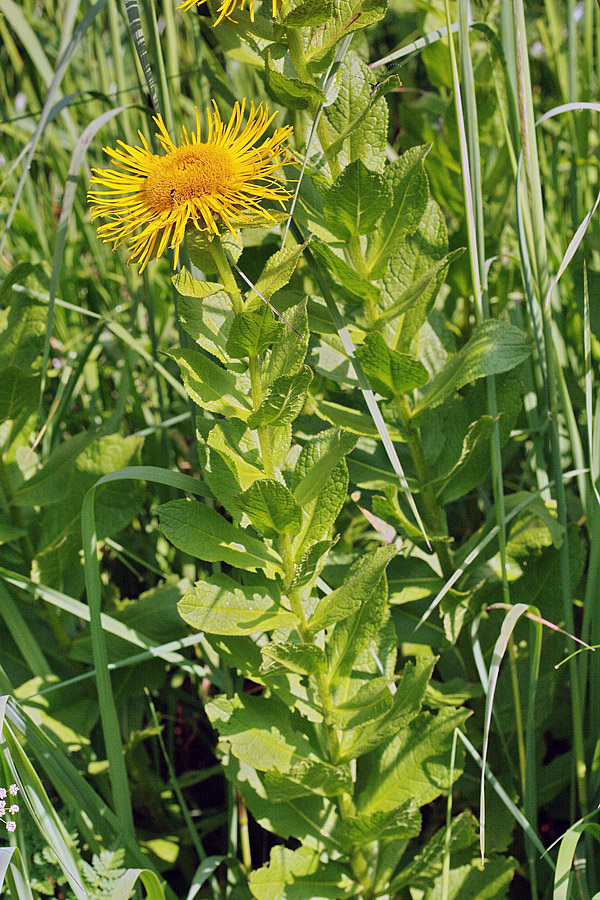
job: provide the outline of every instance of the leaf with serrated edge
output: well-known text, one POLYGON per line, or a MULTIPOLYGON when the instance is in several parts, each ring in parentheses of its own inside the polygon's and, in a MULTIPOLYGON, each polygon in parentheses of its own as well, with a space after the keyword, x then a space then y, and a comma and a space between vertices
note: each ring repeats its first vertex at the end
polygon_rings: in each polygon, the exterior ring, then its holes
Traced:
POLYGON ((215 510, 202 503, 186 499, 182 499, 169 502, 158 507, 157 512, 159 516, 161 531, 177 548, 199 559, 207 561, 220 561, 248 570, 264 569, 268 577, 280 570, 280 563, 277 557, 259 540, 247 534, 244 529, 237 528, 215 510))
POLYGON ((347 240, 355 236, 366 233, 373 228, 392 203, 392 192, 381 175, 368 169, 361 160, 356 160, 344 169, 328 191, 324 201, 324 216, 327 227, 342 240, 347 240))
POLYGON ((209 294, 200 302, 192 296, 180 296, 177 307, 179 319, 184 329, 197 344, 219 359, 222 363, 229 363, 229 356, 226 350, 226 342, 234 317, 230 299, 224 291, 209 294))
POLYGON ((367 254, 367 266, 372 277, 377 277, 382 274, 385 264, 405 236, 415 231, 425 211, 429 197, 429 186, 423 163, 431 145, 424 145, 409 149, 398 159, 386 166, 383 177, 392 195, 392 203, 384 215, 380 226, 369 235, 367 254))
POLYGON ((340 588, 325 596, 319 601, 309 624, 310 632, 315 633, 351 615, 362 603, 366 602, 376 588, 388 565, 392 558, 398 554, 398 549, 394 546, 385 546, 363 557, 355 571, 340 588))
POLYGON ((302 718, 293 714, 277 699, 236 694, 231 698, 221 695, 211 700, 205 708, 212 725, 218 730, 221 741, 227 743, 236 758, 251 765, 260 771, 273 771, 290 776, 296 766, 312 760, 328 765, 318 758, 316 749, 300 729, 303 724, 302 718))
POLYGON ((319 435, 319 454, 310 468, 297 484, 294 490, 294 496, 299 505, 303 507, 317 496, 325 484, 336 465, 353 450, 357 442, 357 436, 339 429, 329 429, 319 435))
POLYGON ((240 585, 224 574, 216 574, 205 581, 197 582, 194 587, 187 591, 177 605, 179 613, 186 623, 198 630, 212 634, 231 635, 249 635, 258 632, 277 629, 296 624, 297 619, 292 612, 283 608, 261 589, 240 585))
POLYGON ((512 324, 496 319, 489 319, 478 326, 467 343, 455 356, 451 357, 444 367, 433 379, 426 394, 414 410, 415 415, 426 408, 431 408, 438 405, 462 387, 479 378, 508 371, 523 362, 531 352, 525 333, 512 324))
POLYGON ((341 840, 346 844, 352 847, 382 839, 401 838, 405 840, 418 836, 421 830, 421 818, 418 808, 414 802, 410 800, 400 806, 389 811, 377 811, 369 815, 361 815, 348 817, 340 825, 338 831, 341 840))
POLYGON ((426 384, 429 379, 429 375, 422 363, 406 354, 401 353, 388 347, 382 335, 376 331, 367 335, 363 344, 357 348, 357 355, 365 373, 374 389, 387 398, 402 395, 426 384))
POLYGON ((350 301, 357 303, 369 302, 378 303, 380 296, 379 288, 359 276, 352 267, 339 256, 326 244, 315 241, 310 249, 324 266, 326 276, 333 286, 336 293, 340 293, 350 301))
POLYGON ((251 410, 242 378, 220 366, 208 357, 198 351, 187 349, 178 349, 166 353, 179 365, 185 388, 189 396, 198 406, 211 412, 216 412, 228 417, 235 417, 245 420, 250 416, 251 410))
POLYGON ((293 327, 295 331, 283 322, 284 327, 279 331, 277 340, 271 348, 269 352, 263 375, 264 384, 269 385, 279 376, 296 374, 302 367, 308 347, 309 335, 307 312, 307 302, 305 298, 300 302, 285 312, 286 319, 293 327))
POLYGON ((332 148, 342 167, 359 158, 370 170, 383 171, 386 165, 386 148, 388 125, 388 105, 383 97, 376 99, 375 92, 376 73, 372 72, 354 50, 350 49, 340 66, 337 77, 339 84, 338 94, 335 100, 325 111, 329 126, 335 137, 332 148))
POLYGON ((299 372, 293 375, 282 375, 274 381, 269 389, 265 398, 259 407, 248 419, 248 423, 251 428, 259 427, 267 424, 281 426, 291 424, 301 411, 306 399, 306 393, 309 385, 312 380, 312 371, 305 365, 299 372))
POLYGON ((270 863, 252 872, 248 881, 253 897, 257 900, 299 900, 306 897, 312 900, 337 900, 355 893, 355 886, 341 864, 330 860, 325 864, 320 863, 318 850, 303 846, 294 851, 278 846, 271 850, 270 863))
POLYGON ((263 298, 268 300, 276 292, 288 284, 303 253, 304 249, 310 241, 310 236, 303 244, 288 248, 283 248, 277 251, 268 259, 256 284, 256 293, 253 289, 248 295, 247 303, 263 302, 263 298))
POLYGON ((260 671, 265 675, 277 670, 283 669, 304 675, 315 674, 325 670, 325 655, 322 649, 313 644, 289 642, 271 643, 262 648, 263 663, 260 671))
POLYGON ((252 355, 262 355, 276 340, 282 325, 275 320, 273 315, 268 306, 264 305, 258 309, 242 312, 236 315, 231 324, 226 345, 226 351, 230 357, 238 359, 246 358, 252 355))
POLYGON ((302 524, 302 511, 288 488, 279 482, 272 479, 261 479, 256 481, 236 499, 240 509, 247 514, 254 526, 265 535, 269 537, 276 537, 284 533, 294 535, 298 533, 302 524))
MULTIPOLYGON (((450 710, 441 711, 434 716, 424 712, 396 735, 383 749, 364 756, 359 763, 356 800, 358 811, 364 813, 391 809, 407 800, 414 799, 419 806, 431 802, 449 787, 450 769, 450 754, 453 730, 461 726, 470 713, 466 710, 450 710)), ((454 779, 458 778, 462 771, 460 759, 454 767, 454 779)))

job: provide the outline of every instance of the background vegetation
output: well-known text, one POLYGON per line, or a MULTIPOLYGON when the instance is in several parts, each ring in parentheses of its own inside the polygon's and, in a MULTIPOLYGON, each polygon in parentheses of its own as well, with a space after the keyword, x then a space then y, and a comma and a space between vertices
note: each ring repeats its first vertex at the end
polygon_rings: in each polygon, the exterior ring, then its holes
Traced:
MULTIPOLYGON (((600 656, 549 625, 599 647, 600 441, 597 385, 599 252, 597 219, 599 12, 594 0, 535 3, 391 0, 390 5, 343 2, 334 46, 351 85, 346 114, 364 108, 363 124, 328 154, 321 133, 311 146, 295 218, 298 227, 339 248, 345 234, 317 200, 356 154, 370 170, 382 172, 408 150, 416 173, 413 217, 385 303, 424 304, 426 329, 419 354, 431 375, 454 359, 464 367, 414 427, 420 393, 399 404, 378 382, 385 420, 433 546, 428 548, 348 364, 338 330, 345 322, 358 345, 366 332, 385 334, 381 309, 370 317, 356 253, 342 273, 324 249, 303 261, 271 300, 283 312, 308 295, 310 390, 293 428, 300 445, 324 429, 339 425, 358 439, 348 455, 349 488, 320 577, 331 589, 342 586, 350 564, 401 537, 401 553, 388 565, 388 596, 399 662, 437 663, 423 700, 445 738, 427 751, 441 768, 438 791, 431 798, 406 776, 422 813, 422 830, 398 837, 387 883, 367 897, 598 897, 600 888, 595 811, 600 801, 600 656), (464 359, 474 333, 484 320, 515 329, 511 366, 464 359), (477 863, 482 756, 487 756, 485 866, 477 863), (342 39, 359 12, 351 44, 342 39), (333 293, 342 324, 326 303, 333 293)), ((17 828, 0 855, 0 879, 12 897, 128 897, 144 884, 148 897, 316 897, 315 886, 286 884, 278 817, 249 813, 234 783, 223 776, 221 749, 204 707, 216 693, 246 695, 261 689, 242 663, 242 647, 190 629, 177 613, 176 602, 215 567, 159 530, 156 508, 187 493, 214 494, 231 518, 224 489, 211 486, 203 442, 215 417, 191 404, 168 349, 192 344, 185 327, 190 298, 174 290, 166 256, 140 275, 96 236, 84 199, 92 166, 106 164, 100 148, 153 135, 152 108, 176 131, 215 96, 224 111, 242 97, 268 99, 295 128, 296 179, 321 99, 307 84, 327 71, 303 70, 296 46, 296 94, 278 77, 290 35, 272 31, 270 9, 213 27, 206 6, 183 15, 169 2, 0 0, 0 64, 2 215, 0 313, 0 616, 4 624, 0 653, 5 783, 19 779, 23 800, 17 828), (273 887, 246 876, 270 861, 282 862, 273 887), (112 748, 102 733, 115 707, 119 718, 112 748), (126 467, 129 476, 93 488, 100 479, 126 467), (116 760, 121 756, 128 776, 119 788, 116 760)), ((253 284, 281 243, 281 230, 247 230, 237 266, 253 284)), ((335 878, 319 897, 357 896, 335 878)), ((341 103, 322 114, 334 131, 341 103)))

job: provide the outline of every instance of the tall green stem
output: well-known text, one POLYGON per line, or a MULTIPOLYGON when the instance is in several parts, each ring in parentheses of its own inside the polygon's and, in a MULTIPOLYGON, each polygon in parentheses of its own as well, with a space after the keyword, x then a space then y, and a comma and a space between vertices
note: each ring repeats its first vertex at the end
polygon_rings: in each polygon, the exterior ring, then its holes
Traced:
MULTIPOLYGON (((300 592, 291 588, 295 570, 295 563, 290 536, 282 533, 276 541, 277 548, 283 562, 285 586, 292 610, 298 618, 298 632, 303 642, 314 644, 314 638, 308 626, 300 592)), ((327 677, 322 673, 315 678, 323 715, 323 729, 328 755, 332 764, 339 765, 340 745, 333 715, 333 699, 327 677)), ((223 285, 231 300, 233 309, 238 313, 243 310, 244 302, 219 237, 210 242, 210 250, 223 285)), ((263 467, 266 475, 271 479, 280 477, 273 460, 269 426, 264 426, 257 429, 263 467)), ((354 876, 364 889, 366 897, 370 895, 372 886, 365 857, 360 849, 356 848, 351 853, 350 860, 354 876)), ((252 400, 255 410, 263 400, 259 356, 250 356, 248 369, 251 385, 252 400)), ((352 798, 346 793, 336 798, 340 816, 346 818, 356 813, 352 798)))

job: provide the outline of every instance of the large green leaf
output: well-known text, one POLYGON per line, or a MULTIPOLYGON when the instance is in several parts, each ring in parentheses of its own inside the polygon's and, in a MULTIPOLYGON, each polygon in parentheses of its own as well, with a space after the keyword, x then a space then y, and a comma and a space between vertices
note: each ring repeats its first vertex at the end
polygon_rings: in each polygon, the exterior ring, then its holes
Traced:
POLYGON ((350 760, 361 756, 393 738, 413 720, 418 716, 436 659, 427 657, 417 659, 416 664, 407 663, 404 667, 400 681, 395 692, 391 693, 390 686, 383 677, 379 693, 374 687, 377 679, 366 682, 356 695, 342 706, 337 708, 337 715, 341 709, 346 715, 354 710, 354 715, 350 718, 346 718, 341 745, 340 760, 350 760), (362 707, 364 701, 370 702, 370 715, 368 720, 362 707))
POLYGON ((295 624, 297 618, 266 593, 266 588, 240 585, 224 574, 215 574, 205 581, 197 582, 194 587, 187 591, 177 605, 179 613, 186 623, 198 630, 213 634, 230 635, 249 635, 257 632, 282 628, 295 624))
POLYGON ((378 278, 383 272, 387 261, 397 249, 405 236, 415 232, 425 211, 429 197, 429 186, 423 163, 426 156, 430 149, 430 145, 422 145, 410 149, 397 160, 388 165, 384 172, 384 179, 391 192, 392 202, 385 214, 379 227, 368 236, 367 264, 372 277, 378 278))
POLYGON ((254 355, 261 355, 275 342, 282 326, 275 320, 273 314, 265 304, 263 305, 257 309, 242 312, 236 315, 232 323, 226 345, 227 353, 233 358, 241 359, 254 355))
POLYGON ((300 371, 293 375, 283 375, 276 379, 269 388, 266 396, 256 411, 252 413, 248 419, 248 424, 252 428, 268 425, 282 426, 291 424, 301 411, 306 399, 307 390, 312 378, 312 371, 305 365, 300 371))
MULTIPOLYGON (((424 712, 393 738, 381 751, 377 750, 363 757, 359 762, 356 803, 360 813, 369 813, 379 810, 389 810, 412 798, 420 806, 430 802, 450 787, 450 756, 453 729, 460 727, 469 714, 466 710, 441 710, 436 716, 424 712)), ((454 766, 454 778, 458 778, 462 770, 460 761, 454 766)))
POLYGON ((433 379, 426 394, 414 410, 415 415, 425 409, 437 406, 463 386, 483 377, 508 371, 523 362, 531 353, 526 334, 514 325, 497 319, 489 319, 478 326, 465 346, 455 355, 450 358, 444 367, 433 379))
POLYGON ((329 126, 335 137, 332 147, 332 152, 336 153, 342 168, 359 158, 370 170, 382 171, 386 163, 386 149, 388 117, 388 107, 384 97, 377 97, 375 85, 377 78, 354 50, 350 49, 341 64, 337 76, 339 86, 338 95, 332 104, 326 108, 325 112, 329 126))
POLYGON ((344 241, 358 235, 365 234, 373 228, 392 203, 392 192, 381 175, 367 168, 361 160, 357 160, 348 166, 335 181, 329 190, 324 201, 324 214, 326 226, 344 241))
POLYGON ((251 304, 264 303, 264 299, 269 300, 274 293, 288 284, 302 255, 309 238, 304 244, 278 250, 268 259, 256 284, 256 291, 252 290, 248 295, 247 302, 251 304))
POLYGON ((378 331, 367 334, 363 344, 357 348, 357 356, 373 388, 383 396, 389 398, 409 392, 426 384, 429 379, 428 372, 421 362, 407 355, 392 349, 387 345, 382 335, 378 331))
MULTIPOLYGON (((349 617, 337 623, 331 634, 327 647, 329 666, 328 678, 332 685, 350 676, 357 658, 376 636, 385 623, 389 614, 387 604, 388 594, 386 577, 380 580, 376 588, 349 617)), ((340 687, 335 698, 342 702, 345 697, 343 686, 340 687)))
POLYGON ((277 846, 272 849, 269 864, 250 873, 249 883, 252 894, 257 900, 315 900, 339 900, 344 897, 354 895, 356 887, 342 864, 330 860, 321 864, 319 851, 308 847, 301 847, 295 850, 290 850, 284 847, 277 846))
POLYGON ((196 343, 225 364, 229 361, 226 349, 226 341, 234 319, 234 315, 229 297, 219 284, 207 282, 198 282, 184 269, 174 277, 175 288, 182 294, 179 299, 177 309, 179 319, 183 327, 196 343), (205 294, 201 293, 202 290, 210 292, 205 294))
POLYGON ((235 757, 261 771, 275 772, 294 778, 295 774, 302 774, 314 763, 320 766, 328 766, 318 755, 316 748, 302 730, 304 720, 296 714, 291 714, 285 705, 272 697, 255 697, 237 694, 231 698, 221 695, 210 701, 205 708, 210 721, 219 733, 221 742, 226 743, 235 757))
POLYGON ((273 64, 270 51, 265 54, 265 82, 268 93, 275 101, 290 109, 300 110, 308 108, 309 102, 326 102, 325 95, 317 86, 294 77, 289 77, 276 69, 273 64))
POLYGON ((266 675, 282 669, 304 675, 324 673, 326 665, 324 650, 314 644, 296 643, 292 641, 286 642, 273 642, 262 648, 263 663, 260 670, 266 675))
POLYGON ((310 249, 323 265, 327 279, 333 291, 337 294, 354 303, 371 302, 377 303, 380 298, 380 291, 375 285, 359 276, 354 269, 332 250, 327 244, 315 241, 310 249))
POLYGON ((399 892, 404 888, 409 886, 422 889, 433 886, 435 879, 441 874, 443 865, 445 842, 448 837, 448 847, 451 857, 474 846, 478 839, 478 823, 470 812, 463 812, 451 821, 450 834, 446 837, 446 828, 441 828, 430 838, 423 848, 399 874, 393 881, 391 886, 394 891, 399 892))
POLYGON ((267 537, 276 537, 285 533, 293 536, 298 533, 302 525, 302 513, 300 507, 287 487, 281 483, 272 479, 261 479, 256 481, 237 498, 238 506, 250 519, 255 527, 267 537))
POLYGON ((425 894, 425 900, 461 900, 467 896, 470 900, 505 900, 509 886, 512 881, 514 873, 518 865, 517 860, 510 857, 497 857, 487 861, 483 865, 477 860, 450 870, 448 882, 448 892, 444 893, 441 875, 439 876, 433 888, 425 894))
POLYGON ((277 557, 262 542, 251 536, 243 529, 237 528, 216 511, 205 504, 186 499, 180 499, 163 504, 157 510, 160 520, 160 528, 167 538, 179 549, 199 559, 207 561, 219 561, 252 571, 263 568, 269 576, 279 569, 280 565, 277 557))
POLYGON ((264 371, 263 378, 266 384, 270 384, 277 378, 284 375, 292 375, 300 371, 306 355, 309 338, 309 333, 307 313, 307 302, 304 297, 301 302, 286 310, 285 315, 287 322, 292 325, 293 329, 286 324, 279 330, 277 339, 271 348, 264 371))
POLYGON ((329 429, 319 434, 312 442, 305 446, 303 462, 296 466, 295 475, 297 480, 294 490, 294 496, 299 505, 303 507, 319 495, 338 463, 353 450, 357 442, 357 436, 339 429, 329 429), (306 455, 311 455, 312 463, 306 470, 306 455), (302 471, 306 471, 303 477, 299 477, 302 471))
POLYGON ((421 817, 418 809, 414 801, 410 800, 400 806, 391 810, 353 816, 346 818, 340 825, 338 831, 341 840, 346 844, 352 847, 367 844, 375 840, 401 838, 406 840, 418 836, 421 830, 421 817))
POLYGON ((401 324, 400 342, 396 344, 397 349, 408 353, 412 340, 426 320, 444 277, 445 269, 443 265, 436 270, 435 277, 431 278, 426 274, 448 254, 448 235, 444 216, 438 204, 431 197, 424 214, 415 233, 406 237, 389 260, 385 271, 381 279, 383 298, 383 305, 386 310, 401 302, 403 317, 401 324), (408 293, 413 290, 415 285, 419 286, 416 295, 411 295, 408 305, 404 304, 408 293))
POLYGON ((237 375, 219 365, 207 356, 196 350, 179 348, 168 352, 168 356, 175 360, 179 366, 186 390, 191 399, 200 407, 209 411, 219 413, 227 417, 235 417, 246 420, 252 412, 249 400, 249 382, 246 376, 237 375))
POLYGON ((320 599, 309 622, 310 632, 315 633, 347 617, 365 603, 376 589, 390 561, 399 552, 395 546, 385 546, 362 557, 341 587, 320 599))

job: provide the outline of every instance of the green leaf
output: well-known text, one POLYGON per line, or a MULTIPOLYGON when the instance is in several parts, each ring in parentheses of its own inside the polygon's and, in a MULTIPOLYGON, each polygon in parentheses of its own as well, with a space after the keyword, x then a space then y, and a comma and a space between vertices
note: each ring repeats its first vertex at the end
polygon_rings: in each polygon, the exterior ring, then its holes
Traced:
MULTIPOLYGON (((446 828, 440 828, 429 840, 425 846, 398 875, 392 882, 390 886, 390 890, 397 893, 408 886, 424 889, 433 885, 435 879, 442 871, 446 834, 446 828)), ((464 812, 452 819, 450 826, 449 847, 451 857, 455 857, 457 852, 464 851, 476 844, 478 840, 478 823, 470 812, 464 812)))
POLYGON ((234 566, 252 571, 264 568, 268 576, 281 568, 276 556, 260 541, 250 536, 242 528, 237 528, 213 509, 202 503, 186 499, 181 499, 166 503, 156 509, 160 519, 160 530, 177 548, 201 560, 226 562, 234 566))
POLYGON ((454 356, 450 358, 442 370, 434 377, 425 396, 413 411, 415 415, 425 409, 437 406, 465 385, 477 379, 507 371, 518 365, 528 357, 531 351, 525 333, 512 324, 500 320, 490 319, 477 326, 467 344, 454 356))
POLYGON ((390 687, 385 678, 367 681, 351 700, 347 701, 341 708, 345 715, 355 709, 354 717, 347 716, 341 743, 340 760, 351 760, 367 753, 396 736, 400 729, 404 728, 419 715, 425 694, 435 662, 435 658, 419 657, 416 664, 408 663, 404 666, 395 694, 391 694, 390 687), (360 707, 363 700, 368 700, 370 706, 368 719, 360 707), (377 681, 381 682, 379 693, 374 685, 377 681), (390 698, 385 697, 384 688, 390 698))
POLYGON ((283 248, 277 251, 268 259, 256 284, 256 289, 249 292, 247 300, 248 304, 264 302, 263 298, 269 300, 274 293, 288 284, 304 251, 310 240, 310 236, 303 244, 288 248, 283 248))
POLYGON ((271 800, 275 802, 282 802, 287 803, 293 799, 315 795, 327 797, 335 797, 344 792, 349 793, 353 790, 352 778, 347 767, 340 766, 336 767, 313 760, 294 765, 293 778, 274 772, 266 773, 264 782, 271 800))
POLYGON ((444 256, 423 272, 402 292, 395 291, 395 283, 397 276, 395 266, 398 261, 402 270, 405 266, 405 261, 402 257, 402 252, 391 260, 384 278, 384 283, 389 293, 395 297, 394 302, 388 306, 380 318, 383 322, 391 321, 399 316, 425 304, 430 305, 446 276, 447 271, 451 263, 463 254, 464 248, 458 248, 444 256))
MULTIPOLYGON (((172 282, 178 293, 183 296, 195 299, 205 299, 219 293, 226 292, 222 284, 213 282, 200 280, 193 277, 187 269, 182 268, 179 272, 172 276, 172 282)), ((229 301, 230 306, 232 301, 229 301)))
MULTIPOLYGON (((283 804, 271 801, 272 784, 267 784, 267 775, 258 772, 249 764, 240 762, 228 754, 224 761, 224 773, 240 790, 251 812, 262 827, 275 833, 285 839, 291 837, 309 846, 324 846, 331 850, 339 851, 341 845, 330 836, 332 818, 335 814, 332 802, 317 794, 289 799, 283 804)), ((269 780, 273 779, 273 773, 269 773, 269 780)))
MULTIPOLYGON (((216 265, 210 249, 210 245, 214 237, 211 233, 195 229, 187 231, 185 238, 185 246, 189 253, 191 262, 199 269, 204 272, 216 273, 216 265)), ((243 245, 239 231, 231 231, 223 226, 220 236, 221 243, 229 256, 236 262, 242 253, 243 245)))
POLYGON ((290 586, 290 589, 300 588, 312 582, 320 573, 325 563, 326 558, 329 551, 334 545, 334 541, 327 540, 318 541, 304 554, 296 565, 294 578, 290 586))
POLYGON ((392 558, 398 554, 397 548, 393 546, 384 546, 362 557, 353 572, 342 586, 319 600, 309 623, 310 631, 314 634, 334 623, 340 621, 353 613, 363 603, 367 602, 371 595, 376 589, 379 582, 392 558))
POLYGON ((0 422, 17 418, 24 410, 36 408, 40 390, 40 376, 35 374, 29 374, 19 367, 11 365, 2 371, 2 378, 0 382, 0 422))
POLYGON ((309 337, 309 331, 307 313, 307 302, 305 297, 301 302, 287 310, 285 314, 288 322, 294 327, 295 331, 284 324, 278 333, 278 337, 270 351, 263 375, 263 379, 266 384, 270 384, 277 378, 284 375, 294 375, 301 369, 307 352, 309 337))
POLYGON ((368 240, 367 263, 371 276, 377 278, 382 274, 388 259, 392 256, 406 236, 415 232, 424 214, 429 198, 429 186, 423 163, 432 145, 424 145, 411 148, 398 159, 386 166, 383 177, 392 197, 392 202, 385 214, 379 227, 370 234, 368 240))
POLYGON ((375 23, 384 17, 387 9, 387 3, 382 0, 333 0, 333 18, 321 28, 314 31, 312 35, 310 47, 307 55, 309 60, 315 60, 320 59, 346 35, 375 23))
MULTIPOLYGON (((325 400, 321 400, 316 403, 316 413, 323 419, 333 425, 357 435, 381 439, 377 427, 368 413, 355 408, 346 407, 336 403, 325 400)), ((399 429, 386 422, 387 428, 390 436, 393 441, 403 442, 407 439, 399 429)), ((392 480, 397 481, 396 475, 391 475, 392 480)))
POLYGON ((259 450, 257 448, 255 438, 243 422, 236 419, 231 419, 227 421, 222 421, 215 425, 208 434, 207 445, 214 451, 219 454, 233 475, 237 484, 242 491, 246 490, 258 479, 266 477, 262 467, 259 450))
POLYGON ((192 627, 211 634, 232 635, 249 635, 259 632, 291 626, 296 623, 296 618, 292 612, 283 608, 264 592, 264 588, 240 585, 224 574, 215 574, 206 581, 197 582, 178 602, 177 608, 182 619, 192 627))
POLYGON ((252 894, 257 900, 332 900, 339 900, 354 893, 355 887, 342 865, 337 862, 320 863, 318 850, 303 846, 294 851, 280 846, 271 849, 270 864, 254 871, 250 874, 249 883, 252 894))
MULTIPOLYGON (((196 343, 225 364, 229 362, 229 358, 226 348, 226 341, 234 320, 234 316, 229 296, 221 289, 203 297, 200 303, 193 295, 182 295, 179 299, 177 309, 179 319, 184 329, 196 343)), ((221 287, 215 284, 204 282, 195 282, 204 286, 209 284, 213 287, 221 287)), ((175 278, 188 274, 186 270, 182 270, 175 278)), ((177 289, 181 292, 181 287, 176 285, 177 289)))
POLYGON ((18 366, 26 372, 37 364, 39 368, 47 322, 47 305, 24 294, 16 294, 8 290, 11 283, 10 275, 4 280, 3 289, 11 304, 0 309, 0 372, 11 366, 18 366))
POLYGON ((377 76, 351 47, 340 65, 337 76, 339 86, 338 95, 332 104, 324 109, 330 129, 335 136, 331 150, 337 157, 342 168, 359 158, 370 170, 383 171, 386 165, 386 147, 388 127, 388 107, 384 98, 377 95, 377 76))
POLYGON ((392 193, 381 175, 368 169, 361 160, 357 160, 346 167, 330 188, 324 200, 324 215, 326 225, 332 232, 343 240, 348 240, 355 236, 366 233, 374 227, 392 202, 392 193))
POLYGON ((322 264, 329 282, 336 294, 344 296, 354 303, 363 303, 364 301, 378 303, 380 299, 380 291, 376 286, 363 279, 339 256, 326 244, 316 241, 311 246, 312 252, 322 264))
MULTIPOLYGON (((385 310, 393 309, 395 304, 405 300, 405 296, 428 271, 448 254, 448 234, 444 215, 438 204, 431 197, 424 214, 415 233, 407 236, 389 260, 381 281, 383 297, 383 305, 385 310)), ((412 296, 407 306, 402 307, 406 310, 401 324, 400 341, 397 345, 397 349, 408 352, 412 341, 426 320, 442 282, 445 269, 441 268, 435 278, 428 279, 426 289, 419 287, 416 296, 412 296)))
MULTIPOLYGON (((328 457, 327 469, 332 459, 330 454, 335 446, 339 431, 328 430, 321 433, 306 442, 298 458, 293 476, 293 485, 297 488, 304 483, 301 496, 305 488, 309 489, 309 499, 303 499, 302 503, 304 522, 294 548, 296 557, 305 555, 310 547, 330 535, 333 524, 345 501, 348 483, 348 472, 345 460, 341 458, 331 469, 327 478, 321 485, 317 494, 311 497, 311 487, 316 483, 308 476, 318 465, 321 458, 328 457)), ((319 467, 317 474, 324 474, 323 468, 319 467)), ((311 563, 307 560, 307 569, 311 563)))
POLYGON ((297 78, 291 78, 278 71, 273 66, 271 54, 268 49, 265 56, 265 82, 267 91, 273 100, 290 109, 300 110, 306 109, 311 101, 322 103, 326 102, 326 97, 316 85, 304 82, 297 78))
POLYGON ((302 525, 302 511, 291 493, 285 485, 272 479, 262 479, 256 481, 237 498, 238 507, 246 513, 256 528, 268 537, 276 537, 284 533, 294 535, 298 533, 302 525))
POLYGON ((221 741, 227 744, 235 757, 261 771, 273 771, 293 777, 295 768, 311 761, 322 763, 308 737, 296 727, 302 727, 303 721, 301 717, 290 713, 286 706, 273 697, 255 697, 237 694, 231 698, 221 695, 211 700, 205 707, 209 719, 219 733, 221 741))
POLYGON ((227 417, 235 417, 245 420, 251 415, 251 409, 248 397, 247 376, 237 376, 198 351, 180 348, 166 353, 178 364, 187 393, 198 406, 211 412, 219 413, 227 417))
POLYGON ((267 424, 281 426, 291 424, 301 411, 305 403, 307 390, 313 376, 311 371, 306 365, 299 372, 293 375, 284 375, 277 378, 270 387, 265 398, 257 410, 250 415, 247 422, 251 428, 256 428, 267 424))
POLYGON ((507 896, 507 890, 513 878, 514 873, 518 865, 517 860, 510 857, 497 857, 486 861, 483 866, 478 860, 449 870, 448 893, 443 892, 441 876, 437 879, 433 889, 426 894, 426 900, 441 900, 445 898, 449 900, 461 900, 467 896, 470 900, 504 900, 507 896))
POLYGON ((246 311, 237 314, 232 322, 226 346, 227 353, 231 358, 241 359, 254 355, 261 355, 275 342, 282 326, 275 319, 268 306, 264 305, 256 310, 246 311))
MULTIPOLYGON (((371 813, 377 810, 389 810, 413 798, 419 807, 429 803, 450 787, 450 754, 453 730, 461 726, 470 713, 465 710, 441 710, 436 716, 424 712, 403 729, 380 751, 373 751, 359 761, 356 804, 360 813, 371 813)), ((458 778, 462 771, 460 760, 454 767, 454 777, 458 778)))
POLYGON ((357 348, 357 355, 365 373, 374 389, 383 396, 389 398, 406 393, 424 385, 429 379, 429 375, 422 363, 406 354, 401 353, 388 347, 382 335, 378 331, 367 334, 363 344, 357 348))
MULTIPOLYGON (((357 442, 357 437, 349 432, 333 428, 320 433, 316 439, 309 445, 313 463, 296 484, 294 491, 294 497, 299 505, 303 507, 318 495, 327 482, 331 474, 339 462, 353 450, 357 442)), ((300 471, 304 471, 305 465, 296 468, 295 476, 299 477, 300 471)), ((310 452, 306 448, 306 453, 310 452)))
POLYGON ((396 808, 386 811, 377 811, 373 813, 347 817, 340 825, 338 829, 339 838, 344 844, 351 847, 364 845, 376 840, 396 838, 408 840, 419 835, 421 828, 421 816, 415 802, 410 800, 396 808))
POLYGON ((332 16, 333 10, 333 3, 329 0, 305 0, 293 8, 282 20, 282 24, 288 27, 305 27, 320 24, 325 22, 332 16))
POLYGON ((269 674, 283 669, 302 675, 317 674, 325 670, 325 655, 322 649, 313 644, 288 642, 271 643, 262 648, 263 663, 260 670, 264 674, 269 674))
MULTIPOLYGON (((335 686, 337 682, 351 675, 355 662, 362 652, 378 634, 389 616, 387 602, 388 598, 387 581, 384 576, 370 595, 358 608, 355 612, 342 621, 338 622, 332 632, 327 647, 329 666, 328 677, 331 684, 335 686)), ((346 696, 343 688, 335 694, 337 702, 346 696)), ((354 571, 352 567, 348 573, 350 577, 354 571)), ((359 564, 355 562, 354 569, 359 564)))

